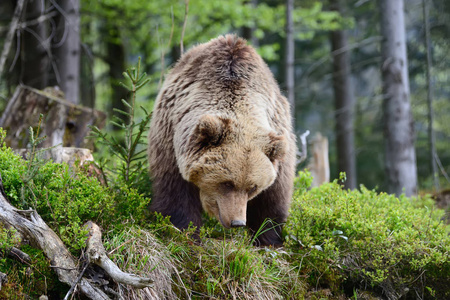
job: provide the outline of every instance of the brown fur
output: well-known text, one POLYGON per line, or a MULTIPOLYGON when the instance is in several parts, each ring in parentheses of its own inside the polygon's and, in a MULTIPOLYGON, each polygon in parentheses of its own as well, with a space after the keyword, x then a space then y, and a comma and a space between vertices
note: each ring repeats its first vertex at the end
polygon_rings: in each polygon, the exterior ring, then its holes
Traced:
POLYGON ((255 233, 267 217, 273 221, 274 227, 258 237, 257 242, 262 245, 281 245, 281 224, 286 220, 292 194, 296 149, 288 103, 282 95, 269 69, 252 47, 248 46, 245 41, 232 35, 227 35, 195 47, 183 55, 167 77, 156 101, 149 133, 149 159, 154 191, 152 209, 170 217, 173 224, 180 228, 186 228, 191 221, 195 226, 201 226, 202 209, 219 219, 225 227, 229 227, 231 220, 247 220, 248 227, 255 233))

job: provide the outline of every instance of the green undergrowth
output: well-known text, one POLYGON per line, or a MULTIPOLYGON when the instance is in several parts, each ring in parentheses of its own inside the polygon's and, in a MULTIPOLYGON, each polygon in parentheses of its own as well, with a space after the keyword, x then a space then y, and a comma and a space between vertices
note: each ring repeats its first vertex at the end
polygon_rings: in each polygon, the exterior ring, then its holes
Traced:
MULTIPOLYGON (((149 198, 144 197, 143 193, 126 184, 120 185, 120 180, 111 180, 108 186, 101 183, 89 167, 71 167, 40 160, 26 161, 2 144, 0 150, 0 172, 7 197, 12 204, 20 209, 35 208, 53 230, 59 235, 75 257, 79 257, 83 250, 86 232, 82 225, 90 219, 102 227, 104 245, 110 258, 124 271, 154 279, 154 289, 137 289, 109 282, 109 287, 124 299, 145 299, 155 294, 164 299, 376 299, 375 297, 395 299, 449 299, 450 268, 449 261, 450 244, 449 227, 441 221, 443 212, 434 208, 434 202, 428 197, 411 199, 368 190, 363 187, 354 191, 345 191, 337 181, 310 190, 311 177, 303 171, 297 179, 290 216, 284 229, 285 247, 276 249, 253 247, 251 234, 244 228, 233 230, 224 229, 218 222, 205 216, 203 228, 180 231, 166 218, 148 213, 149 198)), ((13 290, 18 299, 36 298, 42 294, 64 296, 69 287, 58 283, 48 261, 40 251, 18 241, 13 230, 0 228, 0 271, 8 274, 9 281, 1 290, 0 299, 8 299, 13 290), (32 256, 32 265, 23 264, 9 258, 6 254, 13 245, 32 256)), ((0 128, 0 144, 4 133, 0 128)))
MULTIPOLYGON (((2 285, 0 292, 0 299, 37 299, 42 295, 48 295, 57 299, 61 291, 67 290, 66 286, 60 283, 56 275, 50 267, 50 263, 41 250, 33 248, 28 245, 23 245, 20 249, 30 256, 31 262, 29 263, 22 263, 15 260, 2 257, 5 254, 0 254, 0 271, 5 272, 8 277, 8 281, 2 285)), ((3 249, 0 241, 0 252, 8 249, 3 249)))
POLYGON ((184 284, 184 289, 180 290, 178 294, 180 298, 207 299, 302 299, 307 292, 307 285, 302 278, 298 276, 296 269, 290 265, 288 253, 282 249, 252 247, 252 237, 246 229, 225 230, 217 222, 205 216, 205 225, 198 232, 194 227, 182 232, 172 226, 168 218, 157 216, 156 220, 150 227, 151 231, 155 233, 158 238, 162 240, 173 257, 178 261, 181 278, 184 284))
MULTIPOLYGON (((3 144, 0 148, 0 170, 6 195, 11 204, 19 209, 35 209, 53 230, 60 236, 63 241, 74 254, 85 246, 85 237, 87 232, 83 227, 84 223, 91 219, 106 230, 113 228, 120 230, 122 224, 132 223, 143 224, 148 214, 147 206, 150 200, 144 197, 134 189, 123 186, 117 186, 110 188, 102 185, 98 179, 90 173, 90 166, 78 167, 70 167, 66 164, 58 164, 48 161, 44 161, 37 158, 33 161, 24 160, 3 144), (29 168, 33 163, 33 169, 29 168)), ((0 140, 4 133, 0 127, 0 140)))
POLYGON ((286 247, 297 259, 292 262, 299 267, 301 274, 306 275, 310 284, 316 287, 327 287, 334 291, 345 290, 349 296, 355 289, 368 289, 389 299, 406 298, 437 299, 450 299, 450 262, 449 258, 450 248, 449 227, 442 222, 443 211, 435 209, 433 201, 428 197, 412 199, 402 196, 398 197, 369 190, 361 186, 360 190, 348 191, 342 189, 338 181, 322 185, 320 188, 306 189, 312 179, 307 174, 301 173, 297 181, 290 217, 285 227, 286 239, 286 247))

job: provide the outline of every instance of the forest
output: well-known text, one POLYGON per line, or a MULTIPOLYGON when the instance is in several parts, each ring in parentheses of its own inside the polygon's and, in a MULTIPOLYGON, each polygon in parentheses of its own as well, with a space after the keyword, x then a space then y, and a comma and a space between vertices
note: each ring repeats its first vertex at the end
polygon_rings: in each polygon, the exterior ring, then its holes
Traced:
POLYGON ((121 1, 113 0, 1 0, 0 5, 0 299, 394 299, 448 299, 450 295, 450 114, 450 59, 450 3, 446 0, 210 0, 121 1), (154 103, 168 73, 183 54, 193 47, 227 33, 243 37, 266 62, 289 103, 299 150, 296 179, 290 213, 283 230, 284 247, 253 247, 257 234, 244 228, 224 229, 216 219, 203 215, 203 227, 180 231, 166 218, 149 210, 153 192, 148 172, 147 135, 154 103))

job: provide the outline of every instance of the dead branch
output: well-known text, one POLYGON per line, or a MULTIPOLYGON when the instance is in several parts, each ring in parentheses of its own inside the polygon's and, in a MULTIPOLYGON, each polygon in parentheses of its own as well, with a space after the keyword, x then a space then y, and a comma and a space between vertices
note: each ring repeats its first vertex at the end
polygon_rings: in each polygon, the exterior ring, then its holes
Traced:
POLYGON ((89 236, 87 242, 87 254, 89 262, 97 265, 101 267, 111 278, 117 282, 125 284, 130 285, 137 288, 142 288, 149 287, 153 285, 153 280, 149 278, 145 278, 132 274, 126 273, 120 270, 116 264, 109 259, 103 246, 101 239, 101 231, 98 225, 90 221, 85 225, 89 230, 89 236))
POLYGON ((9 257, 14 259, 20 262, 29 264, 31 263, 31 259, 29 255, 14 247, 12 247, 9 252, 8 255, 9 257))
POLYGON ((7 275, 1 272, 0 273, 0 292, 1 290, 2 286, 5 282, 6 284, 8 280, 7 279, 7 275))
POLYGON ((301 148, 301 152, 297 153, 298 158, 297 160, 297 164, 299 164, 304 161, 307 157, 307 146, 306 137, 311 133, 309 132, 311 131, 307 130, 300 136, 301 148))
POLYGON ((188 14, 189 4, 189 0, 185 0, 185 14, 184 19, 183 26, 181 34, 180 43, 180 48, 181 56, 184 52, 184 47, 183 43, 185 31, 187 23, 188 14))
MULTIPOLYGON (((50 261, 55 270, 60 281, 70 285, 75 282, 79 273, 76 262, 59 237, 47 225, 36 211, 28 212, 23 214, 12 206, 0 192, 0 223, 8 227, 13 227, 23 236, 28 238, 31 243, 41 249, 50 261)), ((109 299, 107 295, 84 278, 82 278, 78 285, 82 293, 90 299, 109 299)))
POLYGON ((22 15, 22 11, 24 6, 25 0, 18 0, 16 6, 12 20, 9 29, 7 36, 5 40, 1 56, 0 57, 0 76, 3 72, 5 63, 9 53, 14 35, 19 24, 20 16, 22 15))

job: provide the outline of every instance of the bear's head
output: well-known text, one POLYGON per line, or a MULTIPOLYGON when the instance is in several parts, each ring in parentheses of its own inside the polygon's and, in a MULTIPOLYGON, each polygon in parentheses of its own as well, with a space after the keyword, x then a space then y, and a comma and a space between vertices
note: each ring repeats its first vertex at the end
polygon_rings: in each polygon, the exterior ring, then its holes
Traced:
POLYGON ((189 138, 189 148, 194 158, 186 166, 185 179, 195 184, 199 188, 200 198, 204 210, 215 217, 227 228, 245 226, 246 218, 247 202, 250 201, 267 188, 274 183, 277 175, 278 163, 286 155, 287 145, 284 135, 278 135, 272 131, 250 126, 238 127, 231 119, 213 115, 202 115, 189 138))

